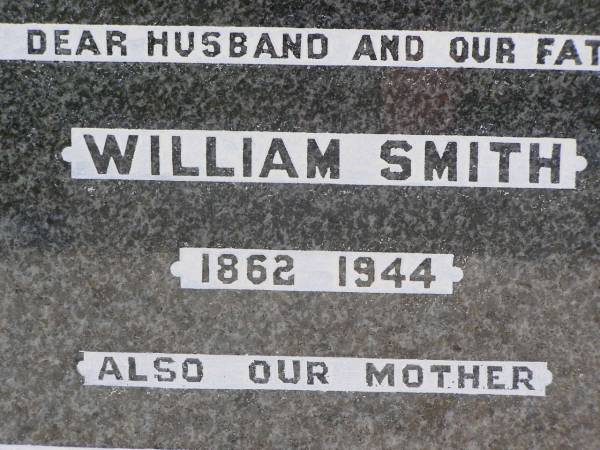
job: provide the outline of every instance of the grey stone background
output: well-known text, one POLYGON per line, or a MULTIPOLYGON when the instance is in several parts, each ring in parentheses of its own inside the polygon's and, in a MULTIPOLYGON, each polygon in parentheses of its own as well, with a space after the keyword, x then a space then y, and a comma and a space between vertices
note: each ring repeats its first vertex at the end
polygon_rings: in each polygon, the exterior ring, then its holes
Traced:
MULTIPOLYGON (((487 70, 414 70, 404 69, 1 62, 0 71, 0 443, 181 448, 479 448, 600 449, 600 155, 600 74, 487 70), (72 181, 59 152, 69 144, 71 127, 173 128, 368 133, 444 134, 575 137, 589 164, 573 191, 364 187, 72 181), (544 398, 341 393, 130 390, 83 387, 74 367, 79 350, 345 356, 401 358, 523 360, 547 361, 555 379, 544 398), (168 268, 184 245, 263 248, 454 253, 465 274, 452 296, 430 296, 181 290, 168 268)), ((557 1, 212 1, 5 1, 0 1, 0 21, 139 24, 277 26, 600 34, 600 4, 597 0, 557 1)))

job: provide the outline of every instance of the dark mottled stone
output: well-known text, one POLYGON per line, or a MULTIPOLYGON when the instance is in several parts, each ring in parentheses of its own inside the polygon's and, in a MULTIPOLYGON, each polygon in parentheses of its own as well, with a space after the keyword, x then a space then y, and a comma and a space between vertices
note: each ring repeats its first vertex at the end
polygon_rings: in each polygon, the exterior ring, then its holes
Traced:
MULTIPOLYGON (((0 66, 0 370, 0 442, 125 447, 210 448, 600 448, 600 346, 600 74, 490 70, 411 70, 405 69, 2 62, 0 66), (574 191, 165 183, 72 181, 60 154, 75 126, 108 127, 457 134, 573 137, 589 162, 574 191), (74 368, 79 350, 354 356, 401 358, 521 360, 548 361, 555 378, 545 398, 479 397, 337 393, 170 391, 85 388, 74 368), (182 245, 258 248, 452 252, 466 275, 451 297, 218 291, 182 291, 168 270, 182 245)), ((220 1, 52 2, 3 0, 0 9, 1 22, 55 22, 379 28, 599 34, 600 10, 597 0, 498 1, 220 1)))

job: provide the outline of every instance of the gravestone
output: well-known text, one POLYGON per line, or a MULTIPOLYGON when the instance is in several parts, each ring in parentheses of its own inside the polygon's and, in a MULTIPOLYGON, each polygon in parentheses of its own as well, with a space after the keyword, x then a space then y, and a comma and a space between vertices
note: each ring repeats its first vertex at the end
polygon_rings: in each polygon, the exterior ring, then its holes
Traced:
POLYGON ((95 447, 165 448, 600 448, 599 334, 600 314, 600 85, 596 39, 600 25, 600 9, 594 0, 526 2, 296 2, 62 2, 58 5, 6 0, 0 9, 0 159, 1 245, 0 350, 0 443, 95 447), (246 53, 238 63, 223 50, 232 42, 246 53), (189 53, 189 26, 207 28, 194 34, 195 53, 189 53), (130 31, 118 31, 129 24, 150 27, 130 31), (278 27, 288 30, 289 42, 275 32, 278 27), (226 378, 243 373, 240 383, 226 378), (112 24, 98 32, 92 25, 112 24), (6 24, 33 24, 12 29, 6 24))

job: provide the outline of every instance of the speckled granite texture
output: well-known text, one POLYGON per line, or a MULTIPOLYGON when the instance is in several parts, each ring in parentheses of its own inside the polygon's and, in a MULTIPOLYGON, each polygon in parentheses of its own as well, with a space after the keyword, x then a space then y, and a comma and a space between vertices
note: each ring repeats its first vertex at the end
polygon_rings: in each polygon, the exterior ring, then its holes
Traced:
MULTIPOLYGON (((476 70, 410 70, 406 69, 55 63, 2 62, 0 70, 0 442, 125 447, 206 448, 441 448, 600 449, 600 73, 577 73, 476 70), (68 166, 60 157, 74 127, 172 128, 573 137, 589 162, 574 191, 256 185, 71 181, 68 166), (547 361, 555 379, 545 398, 513 398, 339 393, 174 391, 84 388, 74 366, 79 350, 102 351, 283 354, 399 358, 528 360, 547 361), (169 269, 182 245, 241 247, 454 253, 465 274, 452 297, 180 290, 169 269)), ((242 1, 217 2, 143 1, 0 1, 1 22, 37 22, 285 26, 600 34, 600 6, 597 0, 549 1, 242 1)))

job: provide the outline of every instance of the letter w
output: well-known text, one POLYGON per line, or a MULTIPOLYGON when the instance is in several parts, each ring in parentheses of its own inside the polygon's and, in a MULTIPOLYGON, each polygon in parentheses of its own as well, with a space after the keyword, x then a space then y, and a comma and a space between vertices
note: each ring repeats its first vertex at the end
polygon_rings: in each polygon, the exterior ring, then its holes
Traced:
POLYGON ((130 135, 129 134, 124 155, 121 151, 114 135, 107 135, 102 153, 100 151, 95 141, 94 136, 85 134, 84 138, 91 156, 95 165, 98 174, 106 174, 111 158, 113 161, 119 174, 124 175, 129 174, 138 139, 138 135, 130 135))

